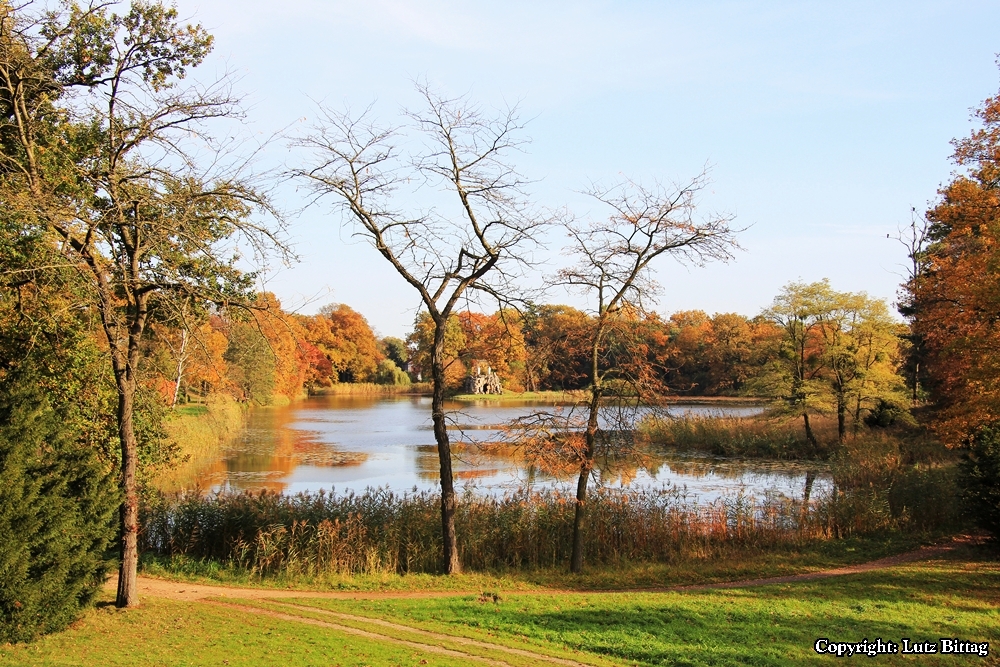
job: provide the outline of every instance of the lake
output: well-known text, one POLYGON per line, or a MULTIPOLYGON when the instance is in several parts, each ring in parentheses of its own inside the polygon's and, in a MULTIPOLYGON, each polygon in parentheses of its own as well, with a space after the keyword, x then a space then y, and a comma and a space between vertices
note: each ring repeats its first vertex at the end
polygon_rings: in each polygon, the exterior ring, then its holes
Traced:
MULTIPOLYGON (((430 416, 430 397, 418 396, 316 396, 286 406, 251 410, 244 430, 227 446, 221 458, 197 473, 195 486, 204 491, 271 490, 286 493, 326 490, 361 492, 368 487, 388 487, 394 491, 435 490, 439 485, 438 463, 430 416)), ((802 497, 807 471, 818 472, 813 492, 817 494, 829 485, 829 476, 823 463, 726 459, 693 453, 661 452, 644 468, 601 471, 601 483, 611 486, 677 488, 693 501, 706 502, 735 495, 802 497)), ((526 487, 575 489, 575 479, 544 474, 509 457, 474 454, 475 447, 459 447, 453 462, 457 488, 476 492, 501 493, 526 487)), ((496 440, 500 424, 534 411, 568 409, 536 402, 484 402, 450 402, 452 441, 469 443, 496 440)), ((737 405, 673 404, 668 409, 672 415, 739 417, 760 413, 761 406, 737 405)))

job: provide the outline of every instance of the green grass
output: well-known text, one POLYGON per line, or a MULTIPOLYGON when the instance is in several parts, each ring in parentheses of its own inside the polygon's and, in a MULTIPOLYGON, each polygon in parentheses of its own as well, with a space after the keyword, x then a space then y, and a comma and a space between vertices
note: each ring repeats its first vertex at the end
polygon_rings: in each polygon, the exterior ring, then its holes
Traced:
MULTIPOLYGON (((636 665, 767 665, 812 664, 821 659, 812 649, 816 638, 827 637, 834 641, 891 640, 937 641, 943 636, 990 643, 991 659, 985 664, 995 664, 994 652, 1000 649, 1000 563, 988 560, 970 560, 968 551, 948 558, 847 577, 756 588, 665 593, 538 595, 500 594, 495 602, 492 594, 447 598, 352 601, 309 599, 295 602, 324 609, 391 620, 423 629, 500 642, 512 646, 576 650, 636 665)), ((968 664, 978 656, 920 656, 920 664, 968 664)), ((912 656, 880 656, 877 664, 912 664, 912 656)))
POLYGON ((175 409, 175 414, 183 416, 200 416, 208 414, 209 409, 206 405, 200 404, 192 404, 188 405, 178 405, 175 409))
POLYGON ((419 665, 461 666, 464 661, 410 648, 343 634, 324 628, 234 611, 228 608, 202 603, 188 603, 148 598, 138 610, 119 610, 107 604, 92 611, 65 632, 46 637, 30 645, 0 645, 0 665, 41 667, 70 665, 137 666, 228 665, 232 667, 257 665, 308 666, 372 666, 419 665))
MULTIPOLYGON (((529 656, 510 656, 492 648, 471 647, 455 639, 462 637, 597 665, 669 665, 712 666, 813 664, 834 659, 816 655, 812 647, 819 636, 845 642, 867 639, 933 641, 946 636, 991 645, 987 661, 975 656, 877 656, 872 665, 997 664, 995 651, 1000 648, 1000 562, 983 550, 965 546, 934 561, 908 564, 857 575, 752 588, 673 592, 601 593, 517 593, 491 588, 467 595, 368 599, 302 599, 243 601, 239 604, 371 631, 396 640, 412 641, 499 659, 515 666, 541 664, 529 656), (388 630, 364 619, 388 620, 408 627, 388 630), (420 635, 418 629, 448 635, 444 640, 420 635), (331 616, 323 611, 353 615, 351 619, 331 616)), ((90 611, 68 630, 28 645, 0 646, 0 665, 418 665, 454 665, 471 663, 381 639, 354 636, 337 630, 240 611, 206 602, 183 603, 147 598, 139 609, 123 611, 106 604, 90 611)), ((844 547, 844 554, 858 554, 858 543, 844 547)), ((843 658, 867 664, 865 657, 843 658)))
POLYGON ((798 546, 753 553, 736 551, 727 557, 691 559, 670 563, 647 563, 627 564, 620 567, 586 567, 581 575, 573 575, 564 568, 468 573, 452 577, 419 573, 402 575, 391 573, 344 575, 333 574, 316 576, 283 573, 263 576, 253 575, 244 569, 216 561, 191 559, 182 556, 166 557, 144 556, 140 566, 143 575, 198 583, 287 590, 403 591, 478 591, 485 590, 526 591, 547 589, 587 591, 662 587, 789 575, 870 561, 914 549, 922 543, 921 536, 895 533, 890 535, 838 540, 818 540, 798 546))

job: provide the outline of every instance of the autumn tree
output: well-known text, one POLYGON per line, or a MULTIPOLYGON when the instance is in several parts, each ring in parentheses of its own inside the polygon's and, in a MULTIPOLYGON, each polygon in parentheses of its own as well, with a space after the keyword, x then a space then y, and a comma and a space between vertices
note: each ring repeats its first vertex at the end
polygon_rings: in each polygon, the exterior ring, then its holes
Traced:
POLYGON ((522 391, 524 387, 525 355, 525 344, 521 326, 521 315, 513 310, 502 310, 492 315, 469 311, 462 311, 457 314, 458 321, 463 333, 465 344, 459 355, 465 367, 471 370, 475 364, 485 364, 501 378, 504 388, 514 391, 522 391))
POLYGON ((269 209, 266 198, 207 130, 208 121, 238 116, 238 106, 224 81, 214 86, 181 85, 188 69, 198 65, 210 51, 213 39, 199 26, 179 24, 176 10, 155 2, 136 2, 123 14, 113 13, 107 5, 67 6, 32 17, 5 7, 2 12, 0 87, 4 144, 3 187, 31 223, 41 225, 63 251, 63 258, 88 284, 88 304, 98 312, 117 391, 117 422, 121 456, 121 561, 117 605, 134 607, 138 602, 136 582, 138 514, 137 443, 134 420, 142 341, 150 322, 184 302, 198 307, 209 301, 224 304, 242 296, 251 288, 250 278, 237 270, 230 237, 240 232, 249 246, 262 249, 274 240, 268 229, 250 221, 253 212, 269 209))
POLYGON ((445 339, 449 320, 462 300, 482 293, 503 301, 511 291, 511 281, 525 262, 536 236, 547 220, 532 211, 522 190, 525 182, 509 162, 511 153, 519 147, 521 126, 513 109, 491 115, 461 99, 445 99, 418 85, 425 107, 406 114, 409 124, 405 128, 381 127, 369 121, 367 112, 358 116, 323 110, 323 122, 297 144, 312 152, 311 164, 293 172, 320 198, 331 200, 360 236, 368 240, 399 276, 419 295, 421 305, 433 324, 434 334, 428 368, 433 386, 432 419, 440 466, 444 570, 450 574, 461 571, 454 522, 456 500, 444 404, 446 381, 445 339), (452 198, 442 208, 403 210, 403 192, 409 185, 430 194, 445 188, 452 198), (400 145, 415 134, 423 140, 411 160, 400 145))
MULTIPOLYGON (((442 366, 445 386, 447 390, 458 390, 461 386, 468 371, 461 359, 461 354, 466 345, 465 333, 456 314, 452 314, 445 323, 441 337, 440 348, 437 357, 442 366)), ((437 340, 438 327, 428 313, 422 312, 416 318, 413 331, 408 335, 406 341, 411 370, 425 381, 432 375, 432 358, 437 340)))
POLYGON ((525 384, 528 391, 553 390, 572 390, 584 388, 587 378, 587 343, 590 326, 590 316, 574 307, 559 305, 532 305, 522 311, 522 329, 525 341, 525 384))
POLYGON ((329 338, 325 339, 323 348, 331 362, 340 382, 367 382, 373 378, 384 356, 375 335, 367 321, 362 315, 345 304, 332 304, 321 309, 321 314, 328 321, 329 338))
POLYGON ((933 405, 936 418, 932 425, 949 446, 961 446, 971 435, 1000 418, 1000 268, 1000 96, 987 98, 974 116, 981 125, 968 136, 954 141, 953 160, 961 170, 939 193, 940 199, 927 213, 929 245, 914 254, 915 275, 905 285, 904 313, 911 318, 914 338, 919 343, 923 368, 921 376, 933 405))
POLYGON ((635 403, 656 398, 659 391, 644 361, 645 349, 634 355, 638 341, 630 333, 660 291, 653 278, 653 262, 664 255, 681 262, 702 265, 711 260, 728 260, 736 244, 730 217, 696 218, 695 197, 707 182, 704 173, 685 185, 672 189, 657 185, 650 188, 629 180, 607 188, 594 188, 587 193, 611 209, 609 219, 585 224, 570 223, 567 227, 570 239, 568 251, 575 262, 558 273, 555 282, 580 291, 590 299, 593 308, 587 334, 587 372, 589 390, 582 444, 578 453, 579 467, 573 535, 571 570, 580 573, 583 563, 583 546, 588 482, 598 449, 614 433, 601 428, 599 413, 604 400, 612 391, 620 395, 625 391, 635 394, 635 403))
POLYGON ((838 440, 842 442, 847 432, 847 420, 852 414, 856 425, 860 423, 862 409, 881 399, 906 405, 902 381, 897 373, 899 340, 897 336, 898 328, 890 317, 887 304, 861 293, 844 293, 833 290, 827 280, 809 284, 791 283, 785 287, 764 314, 783 331, 779 354, 774 358, 770 371, 757 379, 763 393, 781 397, 789 413, 801 416, 807 440, 815 447, 819 445, 810 420, 813 415, 832 412, 837 416, 838 440))
POLYGON ((745 391, 749 382, 758 374, 761 367, 767 364, 780 332, 765 318, 751 319, 737 313, 717 313, 711 317, 711 328, 706 352, 709 378, 705 393, 716 395, 737 395, 745 391))

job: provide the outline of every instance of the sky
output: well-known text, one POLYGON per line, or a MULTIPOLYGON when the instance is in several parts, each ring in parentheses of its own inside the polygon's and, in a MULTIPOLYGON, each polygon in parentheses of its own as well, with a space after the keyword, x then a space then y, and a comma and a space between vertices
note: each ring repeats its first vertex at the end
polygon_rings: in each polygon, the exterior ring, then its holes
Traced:
MULTIPOLYGON (((290 0, 282 6, 259 0, 177 0, 181 15, 202 24, 215 36, 215 51, 195 76, 208 79, 229 70, 246 102, 248 130, 259 136, 304 134, 318 115, 318 103, 338 110, 371 108, 374 117, 390 125, 402 122, 401 109, 418 105, 413 81, 422 80, 445 96, 464 95, 488 107, 517 103, 531 142, 516 160, 518 170, 534 181, 529 190, 539 206, 570 209, 578 219, 607 214, 580 190, 626 177, 647 181, 684 182, 709 167, 712 182, 699 199, 699 211, 734 215, 742 250, 733 261, 686 268, 666 258, 657 267, 660 313, 691 309, 756 315, 790 282, 829 279, 833 288, 894 301, 905 269, 905 248, 894 238, 915 209, 923 213, 953 172, 950 140, 972 131, 971 111, 1000 88, 1000 6, 993 2, 543 2, 454 2, 442 0, 290 0)), ((403 336, 412 328, 418 296, 370 246, 353 238, 343 219, 323 203, 302 209, 307 195, 288 182, 276 190, 277 203, 288 212, 289 235, 300 261, 288 267, 272 266, 263 283, 288 308, 311 314, 327 303, 345 303, 363 314, 380 335, 403 336)), ((278 139, 263 154, 276 169, 299 166, 300 156, 278 139)), ((563 236, 552 233, 543 273, 560 265, 563 236)), ((584 305, 575 295, 552 293, 549 302, 584 305)))

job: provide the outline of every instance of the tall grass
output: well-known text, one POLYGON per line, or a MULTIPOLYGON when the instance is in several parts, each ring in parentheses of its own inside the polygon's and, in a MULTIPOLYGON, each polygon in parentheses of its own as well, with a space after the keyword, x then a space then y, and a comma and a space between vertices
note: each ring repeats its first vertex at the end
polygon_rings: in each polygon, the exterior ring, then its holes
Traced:
POLYGON ((315 395, 364 395, 387 394, 423 394, 431 392, 431 386, 429 382, 420 382, 407 385, 398 385, 367 383, 340 383, 316 389, 311 392, 315 395))
MULTIPOLYGON (((778 459, 828 459, 833 449, 822 443, 831 441, 826 437, 822 438, 819 445, 814 446, 806 440, 801 422, 796 420, 755 417, 741 418, 695 417, 668 418, 649 416, 639 425, 639 433, 651 443, 683 450, 705 451, 716 455, 758 457, 778 459)), ((819 423, 816 430, 823 431, 825 424, 819 423)))
MULTIPOLYGON (((143 548, 154 553, 225 562, 258 575, 284 574, 437 572, 441 554, 439 497, 432 493, 395 494, 385 489, 371 489, 361 494, 338 495, 322 493, 287 496, 268 492, 210 496, 188 496, 145 507, 142 520, 143 548)), ((743 496, 702 506, 692 505, 676 490, 642 491, 600 490, 589 500, 587 561, 594 566, 612 566, 630 562, 662 562, 719 557, 738 551, 758 551, 821 537, 825 529, 817 519, 822 515, 792 501, 760 501, 743 496)), ((483 571, 544 568, 565 564, 572 550, 573 499, 553 490, 545 493, 522 493, 499 497, 467 495, 459 505, 455 523, 460 536, 460 558, 467 569, 483 571)))
MULTIPOLYGON (((644 562, 674 563, 758 554, 819 540, 893 532, 946 531, 960 529, 953 461, 924 445, 917 446, 890 435, 868 435, 846 443, 831 460, 832 484, 820 485, 809 503, 781 498, 757 499, 741 496, 699 505, 675 489, 647 490, 599 489, 588 502, 586 559, 589 565, 597 568, 644 562)), ((385 489, 369 489, 362 493, 283 495, 271 492, 212 495, 156 496, 143 507, 141 541, 147 552, 226 564, 258 576, 438 572, 441 551, 439 495, 428 492, 397 494, 385 489)), ((500 497, 467 493, 459 504, 455 518, 463 567, 475 571, 529 570, 564 566, 571 552, 574 499, 552 489, 544 492, 519 492, 500 497)))
POLYGON ((244 420, 244 409, 229 395, 209 395, 202 404, 180 406, 170 414, 164 424, 165 431, 169 440, 176 444, 179 461, 173 466, 158 472, 152 481, 156 487, 165 491, 179 490, 188 486, 193 478, 203 467, 219 458, 221 449, 242 427, 244 420))

